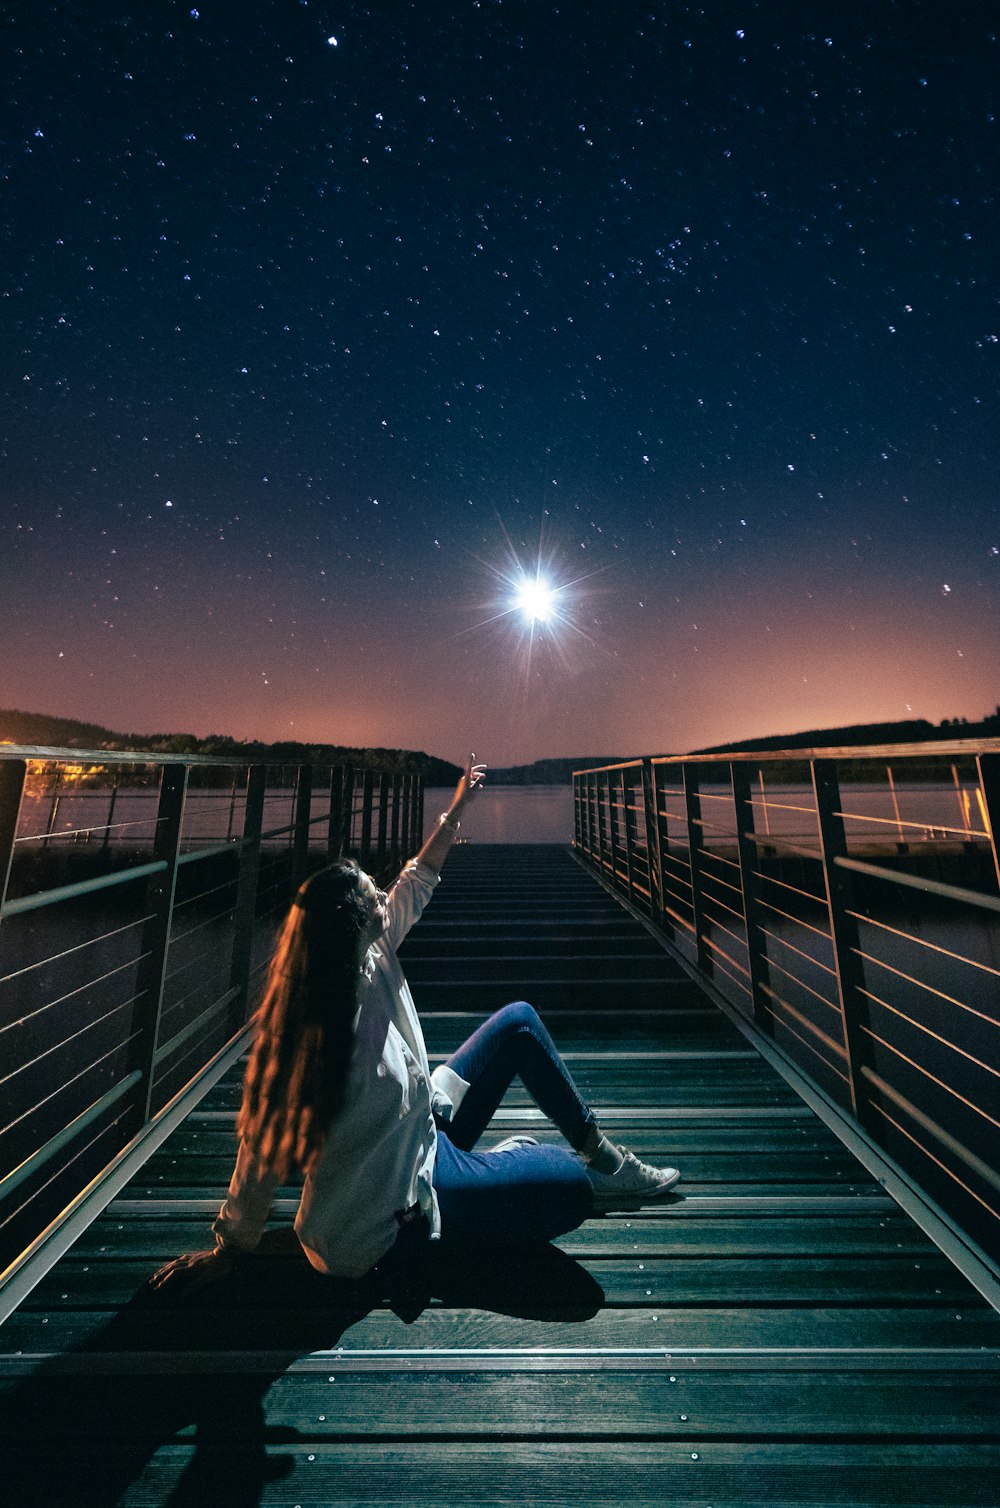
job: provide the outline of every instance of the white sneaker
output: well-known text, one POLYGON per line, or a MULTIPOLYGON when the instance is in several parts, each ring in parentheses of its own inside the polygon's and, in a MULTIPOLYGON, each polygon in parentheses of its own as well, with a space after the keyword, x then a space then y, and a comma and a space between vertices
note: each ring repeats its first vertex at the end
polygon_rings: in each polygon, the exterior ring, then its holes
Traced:
POLYGON ((512 1135, 490 1149, 494 1153, 516 1150, 523 1147, 540 1145, 536 1139, 527 1135, 512 1135))
POLYGON ((681 1177, 679 1170, 670 1167, 658 1168, 642 1162, 631 1152, 623 1148, 618 1148, 622 1155, 622 1163, 615 1173, 601 1173, 588 1166, 587 1172, 594 1190, 594 1211, 606 1211, 621 1207, 630 1208, 657 1199, 671 1190, 681 1177))

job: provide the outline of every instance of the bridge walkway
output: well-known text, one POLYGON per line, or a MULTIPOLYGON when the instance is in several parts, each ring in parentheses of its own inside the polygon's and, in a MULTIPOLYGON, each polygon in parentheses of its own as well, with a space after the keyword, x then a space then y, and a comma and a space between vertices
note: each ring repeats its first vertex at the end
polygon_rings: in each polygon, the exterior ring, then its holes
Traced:
MULTIPOLYGON (((6 1424, 0 1444, 0 1481, 20 1484, 13 1501, 91 1505, 466 1503, 684 1505, 995 1505, 1000 1474, 1000 1318, 646 931, 560 847, 464 847, 453 852, 438 894, 404 950, 432 1056, 445 1056, 490 1010, 516 997, 537 1005, 607 1129, 646 1158, 676 1161, 685 1177, 665 1205, 594 1219, 553 1247, 518 1258, 436 1251, 422 1292, 320 1279, 289 1243, 295 1188, 280 1190, 266 1247, 230 1280, 183 1303, 152 1300, 144 1282, 153 1268, 177 1252, 205 1245, 232 1166, 239 1070, 222 1080, 0 1330, 0 1379, 6 1424)), ((555 1136, 521 1092, 512 1092, 489 1133, 494 1141, 516 1130, 555 1136)))

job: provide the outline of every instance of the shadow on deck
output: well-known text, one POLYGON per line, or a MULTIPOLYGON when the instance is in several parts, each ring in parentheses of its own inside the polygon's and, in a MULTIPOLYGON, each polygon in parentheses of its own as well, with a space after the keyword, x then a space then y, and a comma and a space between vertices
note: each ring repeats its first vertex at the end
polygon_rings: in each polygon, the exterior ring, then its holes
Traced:
MULTIPOLYGON (((205 1245, 231 1169, 239 1071, 224 1078, 0 1330, 5 1425, 0 1480, 19 1484, 13 1501, 97 1505, 420 1503, 837 1504, 996 1504, 1000 1468, 996 1403, 1000 1369, 1000 1318, 632 917, 558 847, 457 849, 434 901, 404 951, 432 1057, 445 1056, 491 1008, 520 997, 538 1006, 607 1130, 647 1158, 675 1160, 685 1175, 676 1198, 658 1208, 593 1220, 558 1244, 509 1259, 441 1246, 404 1292, 319 1278, 289 1246, 295 1189, 281 1191, 267 1252, 243 1263, 232 1281, 183 1303, 152 1300, 144 1284, 152 1268, 177 1252, 205 1245)), ((555 1136, 521 1093, 512 1093, 490 1131, 495 1140, 518 1128, 555 1136)))

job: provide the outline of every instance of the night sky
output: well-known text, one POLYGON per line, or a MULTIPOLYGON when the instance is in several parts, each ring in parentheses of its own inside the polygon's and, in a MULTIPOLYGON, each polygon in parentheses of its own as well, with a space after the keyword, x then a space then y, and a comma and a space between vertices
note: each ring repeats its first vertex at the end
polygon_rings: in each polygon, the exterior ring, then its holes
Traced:
POLYGON ((837 723, 989 713, 1000 699, 1000 480, 998 476, 1000 25, 995 4, 902 0, 663 3, 521 0, 134 2, 2 5, 0 396, 0 704, 100 722, 113 728, 402 746, 505 763, 545 756, 656 752, 837 723), (555 592, 547 620, 511 606, 518 577, 542 572, 555 592))

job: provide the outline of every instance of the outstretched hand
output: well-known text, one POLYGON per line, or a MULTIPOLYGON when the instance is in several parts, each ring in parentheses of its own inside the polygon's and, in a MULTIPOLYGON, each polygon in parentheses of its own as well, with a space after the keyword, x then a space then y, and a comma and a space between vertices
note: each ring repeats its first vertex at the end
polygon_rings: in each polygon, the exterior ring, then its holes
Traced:
POLYGON ((476 763, 474 753, 469 758, 462 775, 458 782, 448 812, 442 814, 441 819, 431 832, 418 855, 418 861, 439 873, 448 853, 466 806, 483 784, 486 765, 476 763))
POLYGON ((217 1246, 211 1250, 183 1254, 167 1263, 151 1276, 149 1283, 150 1288, 159 1295, 169 1290, 179 1296, 190 1294, 211 1282, 217 1281, 229 1275, 234 1265, 234 1256, 217 1246))
POLYGON ((451 815, 457 818, 469 801, 481 787, 484 781, 487 765, 475 763, 475 754, 470 754, 466 767, 458 782, 450 809, 451 815))

